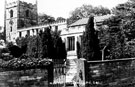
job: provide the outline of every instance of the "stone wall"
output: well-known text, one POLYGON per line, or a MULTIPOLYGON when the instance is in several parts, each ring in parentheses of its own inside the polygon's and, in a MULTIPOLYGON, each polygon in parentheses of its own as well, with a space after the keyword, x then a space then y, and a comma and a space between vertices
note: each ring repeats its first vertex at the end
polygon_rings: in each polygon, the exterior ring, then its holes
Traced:
MULTIPOLYGON (((84 65, 84 69, 85 69, 84 71, 85 73, 81 75, 85 75, 85 77, 84 82, 86 83, 84 83, 78 82, 79 87, 83 87, 82 85, 84 84, 85 86, 86 87, 134 87, 135 85, 135 59, 133 58, 129 58, 131 59, 120 59, 116 60, 100 61, 87 61, 87 62, 83 60, 81 60, 82 63, 86 63, 84 65)), ((79 73, 77 77, 81 77, 79 75, 79 73)), ((82 67, 78 68, 79 69, 82 67)))
POLYGON ((26 70, 12 71, 8 71, 0 72, 0 87, 48 87, 48 73, 47 69, 30 69, 26 70))

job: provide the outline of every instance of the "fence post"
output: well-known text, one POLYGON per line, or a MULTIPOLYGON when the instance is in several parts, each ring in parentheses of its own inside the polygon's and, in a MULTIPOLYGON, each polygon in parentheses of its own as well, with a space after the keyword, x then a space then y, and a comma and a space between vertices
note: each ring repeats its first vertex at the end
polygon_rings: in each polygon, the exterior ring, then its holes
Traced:
POLYGON ((102 50, 102 62, 104 60, 105 54, 104 52, 107 46, 105 46, 102 50))

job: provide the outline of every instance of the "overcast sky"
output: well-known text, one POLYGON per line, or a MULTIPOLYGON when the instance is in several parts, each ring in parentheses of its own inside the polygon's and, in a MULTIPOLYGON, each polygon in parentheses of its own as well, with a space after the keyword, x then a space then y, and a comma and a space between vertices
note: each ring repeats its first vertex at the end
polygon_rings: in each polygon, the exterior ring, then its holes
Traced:
MULTIPOLYGON (((118 4, 126 2, 128 0, 37 0, 38 2, 38 13, 44 13, 52 16, 56 18, 58 17, 62 17, 67 18, 70 16, 71 11, 72 11, 77 7, 79 7, 83 5, 84 4, 90 4, 94 6, 103 5, 101 6, 108 7, 110 9, 114 7, 118 4)), ((0 26, 4 26, 4 6, 5 0, 0 0, 0 13, 1 11, 0 18, 0 26)), ((34 3, 37 1, 35 0, 20 0, 23 1, 34 3)), ((18 1, 16 0, 7 0, 7 2, 18 1)))

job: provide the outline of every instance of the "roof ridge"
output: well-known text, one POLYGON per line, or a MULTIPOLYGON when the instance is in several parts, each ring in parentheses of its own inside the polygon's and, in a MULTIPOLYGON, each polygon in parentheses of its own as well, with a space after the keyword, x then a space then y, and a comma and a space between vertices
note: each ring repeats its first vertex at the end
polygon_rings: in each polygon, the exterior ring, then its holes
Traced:
MULTIPOLYGON (((71 27, 80 25, 84 25, 87 24, 89 17, 85 17, 83 18, 82 18, 71 24, 68 26, 71 27)), ((111 14, 107 14, 109 15, 96 16, 94 16, 94 19, 98 22, 100 22, 106 19, 112 17, 110 16, 114 16, 111 14)))

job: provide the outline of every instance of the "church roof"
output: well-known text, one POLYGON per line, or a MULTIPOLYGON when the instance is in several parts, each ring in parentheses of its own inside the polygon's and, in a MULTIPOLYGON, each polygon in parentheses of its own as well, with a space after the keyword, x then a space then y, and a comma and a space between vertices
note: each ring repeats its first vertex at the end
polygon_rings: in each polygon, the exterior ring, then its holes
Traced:
MULTIPOLYGON (((81 18, 83 19, 79 19, 79 20, 75 22, 68 26, 71 27, 75 26, 86 25, 87 23, 89 18, 81 18)), ((95 16, 94 19, 96 22, 102 22, 104 20, 109 18, 113 16, 114 15, 105 15, 103 16, 95 16)))

